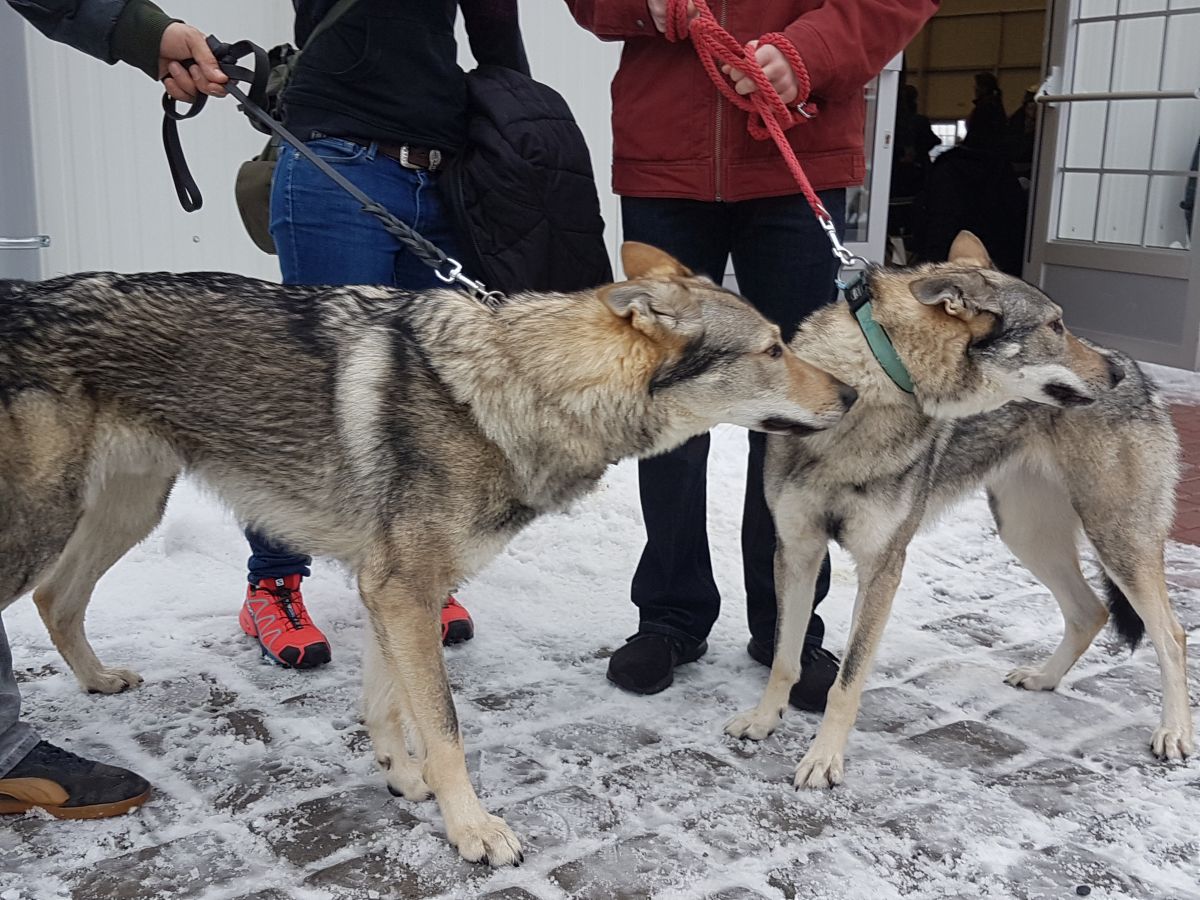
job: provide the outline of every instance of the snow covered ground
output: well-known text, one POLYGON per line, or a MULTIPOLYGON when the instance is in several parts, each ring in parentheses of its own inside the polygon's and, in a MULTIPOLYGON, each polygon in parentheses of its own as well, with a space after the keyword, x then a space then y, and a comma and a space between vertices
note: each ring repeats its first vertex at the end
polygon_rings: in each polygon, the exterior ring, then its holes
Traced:
MULTIPOLYGON (((487 807, 504 815, 526 842, 526 865, 498 872, 462 863, 444 842, 434 803, 410 804, 387 795, 355 711, 364 616, 346 573, 320 562, 305 589, 311 611, 334 641, 334 662, 322 671, 298 673, 267 665, 236 626, 246 551, 234 521, 192 483, 178 487, 161 528, 104 578, 88 619, 101 659, 140 670, 147 683, 123 696, 81 694, 26 599, 5 612, 30 722, 80 753, 123 762, 155 781, 157 795, 142 811, 115 821, 67 824, 30 814, 0 822, 0 898, 324 898, 328 897, 709 898, 1076 897, 1199 898, 1200 887, 1200 765, 1159 765, 1146 750, 1160 702, 1157 664, 1148 646, 1131 655, 1106 632, 1056 693, 1031 694, 1002 684, 1008 669, 1051 652, 1061 628, 1055 603, 998 543, 982 497, 975 497, 916 540, 847 757, 847 784, 830 793, 794 792, 789 774, 817 727, 818 717, 791 711, 781 731, 760 746, 723 736, 723 721, 756 701, 768 672, 747 657, 737 533, 743 483, 744 432, 719 430, 711 464, 710 536, 725 607, 705 658, 678 671, 674 688, 648 699, 624 694, 605 682, 606 656, 636 628, 627 585, 643 540, 633 464, 620 465, 574 513, 537 522, 460 594, 478 624, 477 639, 447 653, 474 779, 487 807)), ((1173 544, 1167 548, 1173 599, 1195 647, 1200 636, 1200 548, 1173 544)), ((835 650, 844 642, 853 594, 852 564, 835 550, 833 591, 822 609, 835 650)), ((1170 376, 1173 396, 1200 397, 1194 379, 1170 376)), ((1200 668, 1192 651, 1193 706, 1200 668)))

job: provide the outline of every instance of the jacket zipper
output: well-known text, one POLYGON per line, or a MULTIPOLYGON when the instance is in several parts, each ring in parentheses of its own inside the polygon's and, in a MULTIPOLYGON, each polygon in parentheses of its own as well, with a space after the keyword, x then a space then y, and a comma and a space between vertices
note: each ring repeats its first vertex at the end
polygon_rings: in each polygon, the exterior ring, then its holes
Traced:
MULTIPOLYGON (((723 116, 725 101, 724 95, 718 90, 717 95, 717 104, 715 122, 715 151, 714 155, 715 173, 715 201, 722 202, 722 150, 723 128, 723 116)), ((728 0, 721 0, 718 22, 722 27, 726 27, 728 0)))

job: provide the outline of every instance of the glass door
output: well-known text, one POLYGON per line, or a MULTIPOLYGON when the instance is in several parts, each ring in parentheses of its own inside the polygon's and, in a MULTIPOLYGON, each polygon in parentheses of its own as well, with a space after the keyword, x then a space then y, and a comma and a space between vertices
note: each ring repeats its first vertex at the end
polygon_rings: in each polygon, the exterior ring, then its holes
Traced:
POLYGON ((1065 307, 1068 324, 1077 333, 1123 349, 1141 359, 1195 369, 1200 315, 1194 292, 1192 232, 1200 122, 1200 0, 1061 0, 1053 4, 1047 54, 1047 79, 1037 97, 1042 109, 1032 229, 1025 274, 1065 307))
POLYGON ((847 219, 845 244, 853 253, 875 262, 883 262, 885 258, 887 224, 896 110, 903 55, 896 56, 866 88, 866 109, 864 143, 866 158, 866 174, 862 186, 850 188, 847 193, 847 219))

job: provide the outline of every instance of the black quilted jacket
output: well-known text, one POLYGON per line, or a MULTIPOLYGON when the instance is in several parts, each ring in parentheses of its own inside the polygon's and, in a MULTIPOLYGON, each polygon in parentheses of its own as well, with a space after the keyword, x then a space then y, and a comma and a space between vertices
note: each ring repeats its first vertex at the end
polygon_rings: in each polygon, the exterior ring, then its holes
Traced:
POLYGON ((464 262, 468 274, 485 282, 489 288, 509 293, 522 290, 575 291, 611 281, 611 270, 588 148, 566 102, 558 93, 521 73, 497 66, 482 66, 467 75, 469 99, 468 146, 456 156, 439 182, 454 215, 467 258, 464 262))

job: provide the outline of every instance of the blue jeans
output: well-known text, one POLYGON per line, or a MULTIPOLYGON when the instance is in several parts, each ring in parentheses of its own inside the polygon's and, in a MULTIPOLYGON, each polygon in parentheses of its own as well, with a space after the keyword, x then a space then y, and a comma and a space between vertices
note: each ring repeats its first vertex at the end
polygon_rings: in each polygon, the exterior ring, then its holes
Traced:
MULTIPOLYGON (((445 286, 429 268, 387 232, 375 218, 363 212, 359 203, 296 151, 285 144, 274 174, 271 202, 271 232, 276 244, 284 283, 315 285, 375 284, 417 290, 445 286)), ((399 162, 378 153, 375 145, 364 146, 339 138, 326 137, 308 142, 310 148, 360 189, 442 249, 449 256, 457 258, 457 241, 436 185, 437 173, 403 168, 399 162)), ((311 558, 276 543, 249 528, 245 533, 252 550, 247 573, 251 583, 295 574, 308 575, 311 558)))
MULTIPOLYGON (((658 246, 694 270, 720 283, 731 256, 740 292, 790 338, 803 317, 835 299, 837 264, 824 233, 802 195, 793 195, 726 203, 660 198, 622 197, 624 238, 658 246)), ((639 610, 639 631, 669 634, 690 644, 706 639, 720 611, 720 596, 713 576, 706 527, 706 477, 710 436, 704 433, 670 452, 639 462, 639 491, 648 540, 632 581, 632 598, 639 610)), ((749 630, 754 640, 774 647, 777 606, 774 577, 775 528, 762 489, 765 434, 749 433, 748 474, 742 525, 742 550, 749 630)), ((845 190, 830 190, 820 194, 840 233, 844 232, 845 190)), ((814 614, 805 642, 818 647, 823 639, 824 623, 814 614)), ((830 568, 826 557, 815 592, 818 603, 828 590, 830 568)))
POLYGON ((20 721, 20 694, 12 667, 12 659, 2 619, 0 619, 0 778, 5 775, 30 752, 40 739, 30 726, 20 721))

